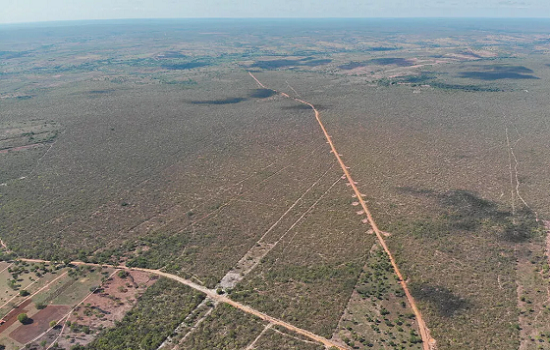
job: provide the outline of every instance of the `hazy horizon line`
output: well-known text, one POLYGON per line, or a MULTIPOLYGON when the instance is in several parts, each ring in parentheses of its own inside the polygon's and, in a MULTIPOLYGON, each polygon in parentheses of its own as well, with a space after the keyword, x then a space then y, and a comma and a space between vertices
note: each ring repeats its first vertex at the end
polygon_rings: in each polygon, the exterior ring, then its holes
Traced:
POLYGON ((170 21, 193 20, 282 20, 284 21, 289 20, 293 21, 298 20, 474 20, 478 20, 482 19, 491 20, 550 20, 550 17, 502 17, 496 16, 492 17, 484 16, 471 16, 467 17, 457 16, 431 16, 425 17, 413 16, 409 17, 403 16, 395 17, 175 17, 127 18, 97 19, 56 20, 24 22, 0 22, 0 26, 21 25, 58 24, 66 24, 82 22, 105 22, 128 21, 170 21))

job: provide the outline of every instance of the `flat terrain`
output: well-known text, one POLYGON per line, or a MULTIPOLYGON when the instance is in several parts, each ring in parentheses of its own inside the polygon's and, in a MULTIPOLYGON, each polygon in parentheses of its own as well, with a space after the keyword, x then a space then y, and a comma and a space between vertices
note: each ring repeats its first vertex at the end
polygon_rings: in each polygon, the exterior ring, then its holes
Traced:
MULTIPOLYGON (((6 322, 0 325, 0 342, 8 349, 17 349, 26 344, 31 343, 40 337, 51 328, 50 322, 58 323, 68 317, 81 302, 92 294, 90 290, 94 290, 102 283, 102 279, 114 272, 113 268, 102 269, 95 267, 68 267, 58 263, 36 263, 16 261, 9 266, 12 275, 0 280, 3 285, 8 285, 10 290, 18 293, 10 298, 2 308, 4 314, 2 319, 6 322), (21 312, 27 314, 31 321, 27 324, 21 324, 18 320, 18 316, 21 312), (10 281, 31 280, 33 281, 24 289, 10 281), (14 274, 18 277, 12 280, 14 274)), ((135 300, 127 306, 128 310, 135 304, 135 300)))
POLYGON ((88 24, 66 23, 0 27, 0 239, 0 310, 6 322, 0 326, 0 343, 13 350, 27 344, 30 349, 255 349, 322 349, 321 343, 255 316, 262 313, 339 344, 342 349, 429 349, 402 286, 407 284, 438 349, 547 349, 550 339, 548 222, 550 215, 548 189, 550 174, 550 117, 547 106, 550 72, 550 22, 544 20, 510 21, 433 20, 273 21, 182 21, 110 21, 88 24), (319 118, 346 166, 404 277, 400 280, 373 231, 362 204, 331 149, 311 106, 319 112, 319 118), (128 270, 119 266, 177 275, 197 285, 194 289, 143 271, 128 270), (241 311, 214 297, 216 293, 254 309, 241 311), (23 326, 15 319, 23 310, 34 322, 23 326), (49 262, 19 262, 16 257, 42 259, 49 262), (75 260, 104 265, 67 264, 75 260))

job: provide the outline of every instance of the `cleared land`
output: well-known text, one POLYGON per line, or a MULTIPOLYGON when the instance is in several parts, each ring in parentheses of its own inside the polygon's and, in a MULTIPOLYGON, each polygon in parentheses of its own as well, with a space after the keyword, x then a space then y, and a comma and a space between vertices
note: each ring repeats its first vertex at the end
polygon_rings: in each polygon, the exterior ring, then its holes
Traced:
POLYGON ((1 280, 1 284, 13 285, 12 280, 24 280, 25 277, 34 281, 25 289, 16 289, 19 296, 12 297, 4 308, 7 313, 2 320, 7 321, 0 326, 0 341, 9 349, 15 349, 38 339, 51 328, 50 321, 58 322, 67 317, 75 305, 79 304, 82 300, 90 294, 90 288, 94 289, 101 284, 101 277, 114 271, 108 268, 101 272, 99 267, 64 267, 64 264, 58 264, 46 262, 35 262, 15 261, 8 270, 18 278, 14 279, 6 278, 1 280), (27 324, 21 324, 17 319, 20 313, 26 313, 31 321, 27 324))

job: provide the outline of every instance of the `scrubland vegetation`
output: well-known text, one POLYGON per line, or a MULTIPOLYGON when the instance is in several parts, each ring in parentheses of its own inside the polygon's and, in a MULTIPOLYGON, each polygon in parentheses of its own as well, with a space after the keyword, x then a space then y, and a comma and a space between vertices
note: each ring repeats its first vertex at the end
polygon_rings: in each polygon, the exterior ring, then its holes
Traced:
POLYGON ((173 331, 196 306, 203 300, 204 296, 193 290, 174 281, 161 279, 142 295, 134 309, 127 313, 120 323, 116 324, 114 328, 106 330, 102 333, 86 348, 91 349, 129 349, 133 348, 150 349, 156 349, 173 331))
POLYGON ((261 320, 252 317, 230 306, 223 304, 219 304, 214 310, 199 326, 198 329, 194 330, 181 344, 182 349, 196 350, 217 349, 229 350, 230 349, 243 349, 257 337, 265 325, 261 320))
MULTIPOLYGON (((72 311, 72 317, 100 319, 107 313, 85 303, 76 310, 71 309, 108 280, 113 268, 67 266, 70 260, 163 270, 186 278, 282 320, 354 348, 415 349, 421 347, 417 325, 395 276, 353 197, 309 107, 259 87, 246 71, 252 71, 265 85, 314 104, 381 229, 440 349, 544 349, 550 341, 548 298, 549 279, 544 222, 550 215, 550 198, 545 193, 550 176, 548 144, 548 22, 508 23, 504 31, 498 22, 437 24, 401 20, 387 22, 333 21, 262 25, 250 22, 124 23, 83 26, 68 24, 46 29, 5 27, 0 44, 0 237, 5 246, 0 254, 0 295, 3 315, 17 311, 41 322, 0 326, 0 341, 10 350, 22 347, 26 336, 72 311), (237 271, 241 279, 234 288, 222 288, 219 283, 229 271, 237 271), (18 256, 56 261, 51 263, 14 262, 18 256), (20 302, 51 281, 51 286, 21 307, 20 302)), ((161 279, 140 296, 136 306, 112 328, 100 330, 81 321, 67 323, 69 338, 56 341, 62 324, 28 346, 36 350, 55 341, 54 349, 155 349, 169 337, 166 349, 321 349, 321 345, 255 318, 229 306, 204 300, 204 296, 176 282, 161 279)), ((133 304, 132 300, 112 296, 113 302, 133 304)), ((122 288, 136 288, 126 275, 122 288)))

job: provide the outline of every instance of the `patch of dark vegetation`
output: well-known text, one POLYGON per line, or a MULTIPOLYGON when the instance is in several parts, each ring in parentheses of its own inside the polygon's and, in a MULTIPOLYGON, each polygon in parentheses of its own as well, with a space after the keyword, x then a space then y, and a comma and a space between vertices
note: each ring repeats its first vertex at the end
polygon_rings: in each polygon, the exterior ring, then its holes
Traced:
POLYGON ((468 92, 500 92, 505 90, 495 86, 478 85, 450 84, 442 81, 436 80, 436 75, 432 73, 428 73, 415 76, 413 75, 400 77, 396 80, 384 79, 380 79, 377 84, 385 86, 393 85, 397 82, 407 83, 413 86, 422 85, 429 85, 434 88, 438 89, 447 90, 458 90, 468 92))
POLYGON ((437 312, 441 316, 448 318, 454 316, 454 314, 464 309, 468 309, 471 305, 467 300, 455 294, 447 288, 440 286, 434 286, 424 283, 421 284, 411 283, 410 288, 411 288, 411 292, 416 299, 429 303, 437 312))
POLYGON ((514 66, 496 65, 491 66, 478 66, 479 70, 477 71, 468 71, 459 73, 460 78, 466 78, 489 81, 503 79, 540 79, 530 73, 534 73, 533 70, 523 66, 514 66))
POLYGON ((272 90, 268 89, 255 89, 250 95, 250 97, 255 98, 267 98, 272 96, 276 94, 277 93, 272 90))
POLYGON ((416 75, 404 76, 399 78, 400 82, 410 83, 415 84, 426 84, 432 81, 436 77, 435 74, 422 74, 420 75, 416 75))
POLYGON ((431 87, 439 89, 448 90, 459 90, 467 92, 500 92, 505 90, 500 88, 492 86, 469 85, 457 84, 450 84, 438 81, 433 81, 428 83, 431 87))
POLYGON ((165 69, 172 70, 188 70, 202 67, 211 66, 211 63, 207 62, 202 62, 198 61, 198 62, 175 63, 170 63, 162 64, 161 67, 165 69))
POLYGON ((177 85, 183 87, 189 87, 193 86, 198 85, 197 81, 194 80, 189 78, 190 79, 184 80, 178 80, 172 79, 162 78, 158 80, 161 84, 172 85, 177 85))
POLYGON ((21 96, 20 96, 15 97, 19 100, 27 100, 32 98, 36 96, 30 95, 23 95, 21 96))
POLYGON ((333 60, 329 59, 312 59, 312 57, 308 57, 303 59, 281 59, 275 60, 257 61, 249 67, 255 68, 259 68, 268 70, 289 67, 298 66, 302 66, 313 67, 330 63, 333 60))
POLYGON ((368 264, 369 271, 365 271, 359 280, 356 291, 365 298, 375 297, 380 300, 384 299, 389 293, 394 293, 394 290, 391 289, 393 280, 387 277, 392 276, 393 268, 387 254, 381 249, 380 249, 373 253, 372 259, 373 261, 368 264))
POLYGON ((308 61, 301 64, 303 66, 314 67, 322 65, 325 65, 332 62, 332 60, 330 59, 318 59, 316 60, 308 60, 308 61))
MULTIPOLYGON (((458 90, 468 92, 500 92, 505 90, 495 86, 472 85, 454 84, 450 84, 440 81, 435 80, 433 81, 422 81, 422 85, 423 84, 429 85, 435 89, 448 90, 458 90)), ((419 83, 413 83, 413 85, 419 83)))
POLYGON ((406 67, 414 65, 414 63, 407 59, 403 58, 377 58, 366 61, 370 63, 370 64, 383 65, 396 65, 402 67, 406 67))
POLYGON ((229 98, 225 99, 215 100, 195 101, 191 101, 190 103, 195 104, 208 104, 212 105, 231 104, 235 104, 247 100, 246 98, 229 98))
POLYGON ((93 90, 86 92, 93 95, 107 94, 117 91, 114 89, 106 89, 102 90, 93 90))
POLYGON ((338 66, 339 69, 346 70, 351 70, 357 68, 366 66, 367 64, 363 62, 355 62, 353 61, 346 64, 338 66))

